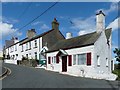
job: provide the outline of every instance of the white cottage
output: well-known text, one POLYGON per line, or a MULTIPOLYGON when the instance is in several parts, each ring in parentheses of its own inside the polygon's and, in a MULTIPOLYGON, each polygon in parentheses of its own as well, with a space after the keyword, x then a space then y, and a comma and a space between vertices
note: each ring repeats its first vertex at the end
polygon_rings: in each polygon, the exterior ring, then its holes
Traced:
POLYGON ((6 40, 6 44, 4 50, 4 54, 5 58, 8 58, 12 60, 10 61, 11 60, 6 60, 11 63, 17 64, 17 60, 22 60, 23 57, 25 57, 29 59, 33 59, 31 58, 38 60, 39 60, 39 64, 45 64, 46 62, 46 58, 45 51, 46 51, 57 42, 63 39, 65 39, 65 38, 59 30, 59 24, 55 18, 52 23, 52 29, 48 31, 38 35, 36 35, 35 29, 28 30, 27 33, 26 38, 23 39, 19 41, 18 39, 14 38, 11 39, 13 40, 6 40))
POLYGON ((116 75, 112 74, 111 63, 111 38, 112 30, 111 28, 107 29, 105 29, 105 14, 101 11, 97 14, 96 15, 96 31, 94 32, 79 36, 75 37, 72 37, 71 33, 67 33, 67 38, 59 41, 54 45, 50 48, 47 49, 50 49, 46 52, 47 60, 47 70, 49 70, 59 72, 64 72, 71 75, 78 76, 94 78, 111 80, 115 80, 116 79, 116 75))

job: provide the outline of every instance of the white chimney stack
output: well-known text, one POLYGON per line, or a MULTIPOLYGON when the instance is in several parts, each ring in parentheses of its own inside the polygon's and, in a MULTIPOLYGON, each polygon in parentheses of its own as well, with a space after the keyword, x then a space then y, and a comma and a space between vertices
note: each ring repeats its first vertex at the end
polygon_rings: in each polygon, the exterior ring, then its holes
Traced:
POLYGON ((72 38, 72 33, 68 32, 67 34, 66 32, 66 39, 68 39, 72 38))
POLYGON ((102 32, 105 28, 105 14, 101 11, 100 10, 98 14, 96 14, 96 29, 97 33, 98 33, 102 32))

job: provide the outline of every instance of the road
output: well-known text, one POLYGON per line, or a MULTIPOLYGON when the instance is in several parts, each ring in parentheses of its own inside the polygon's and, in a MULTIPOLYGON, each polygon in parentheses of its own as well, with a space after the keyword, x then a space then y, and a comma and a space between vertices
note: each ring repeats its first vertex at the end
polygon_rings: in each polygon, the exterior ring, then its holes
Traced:
POLYGON ((67 75, 60 74, 55 72, 49 71, 43 69, 33 68, 22 66, 15 65, 9 64, 3 64, 3 66, 10 68, 12 72, 11 73, 11 74, 2 80, 2 84, 3 88, 111 88, 115 89, 113 88, 118 88, 118 82, 116 81, 112 82, 114 81, 99 80, 91 79, 80 77, 75 77, 67 75))

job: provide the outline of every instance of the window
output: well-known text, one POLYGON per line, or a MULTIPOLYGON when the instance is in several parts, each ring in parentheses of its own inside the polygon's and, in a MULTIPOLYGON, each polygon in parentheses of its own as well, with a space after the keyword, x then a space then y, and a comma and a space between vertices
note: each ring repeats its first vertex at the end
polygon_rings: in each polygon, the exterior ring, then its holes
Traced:
POLYGON ((77 57, 77 55, 73 55, 73 65, 76 65, 77 57))
POLYGON ((26 58, 28 59, 28 54, 26 54, 26 58))
POLYGON ((100 66, 100 57, 101 56, 97 55, 97 66, 100 66))
POLYGON ((14 54, 12 59, 15 59, 15 55, 14 54))
POLYGON ((33 41, 35 42, 35 49, 37 46, 37 40, 33 41))
POLYGON ((28 43, 26 43, 26 50, 28 50, 28 43))
POLYGON ((51 64, 51 57, 48 57, 48 64, 51 64))
POLYGON ((21 52, 23 52, 23 45, 21 46, 22 50, 21 52))
POLYGON ((108 58, 106 58, 106 67, 108 67, 108 58))
POLYGON ((15 45, 15 51, 17 51, 17 45, 15 45))
POLYGON ((56 63, 56 56, 54 56, 53 59, 53 63, 56 63))
POLYGON ((86 65, 86 54, 78 54, 78 65, 86 65))
POLYGON ((35 59, 37 59, 37 52, 35 52, 35 59))
POLYGON ((68 55, 68 66, 72 66, 72 55, 68 55))
POLYGON ((18 54, 16 54, 16 61, 18 57, 18 54))
POLYGON ((91 52, 89 53, 87 53, 87 66, 90 65, 91 65, 91 52))
POLYGON ((31 49, 31 42, 29 42, 29 49, 31 49))

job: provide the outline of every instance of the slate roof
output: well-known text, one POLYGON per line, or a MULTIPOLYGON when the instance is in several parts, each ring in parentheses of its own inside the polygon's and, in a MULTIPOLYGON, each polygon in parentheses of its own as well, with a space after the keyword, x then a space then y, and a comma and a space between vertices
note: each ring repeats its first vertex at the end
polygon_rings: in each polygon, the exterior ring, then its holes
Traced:
POLYGON ((28 38, 24 40, 21 42, 20 41, 20 45, 21 45, 33 40, 43 36, 44 35, 52 31, 53 30, 50 30, 46 32, 39 35, 37 35, 31 38, 28 38))
POLYGON ((42 37, 44 40, 43 44, 45 45, 46 42, 51 44, 50 45, 50 46, 54 44, 53 43, 55 44, 58 40, 65 39, 64 37, 59 30, 55 30, 53 29, 51 30, 50 30, 41 34, 31 38, 28 38, 22 41, 20 44, 21 45, 33 40, 38 39, 36 38, 42 37))
POLYGON ((7 48, 14 44, 14 41, 12 40, 5 40, 5 47, 7 48))
MULTIPOLYGON (((92 45, 94 44, 99 37, 101 33, 96 33, 96 31, 88 34, 83 35, 68 39, 65 39, 58 42, 50 48, 49 49, 46 53, 56 51, 60 49, 66 50, 67 49, 81 47, 92 45)), ((106 36, 108 40, 111 34, 111 27, 110 29, 106 29, 105 32, 105 34, 106 36)))

